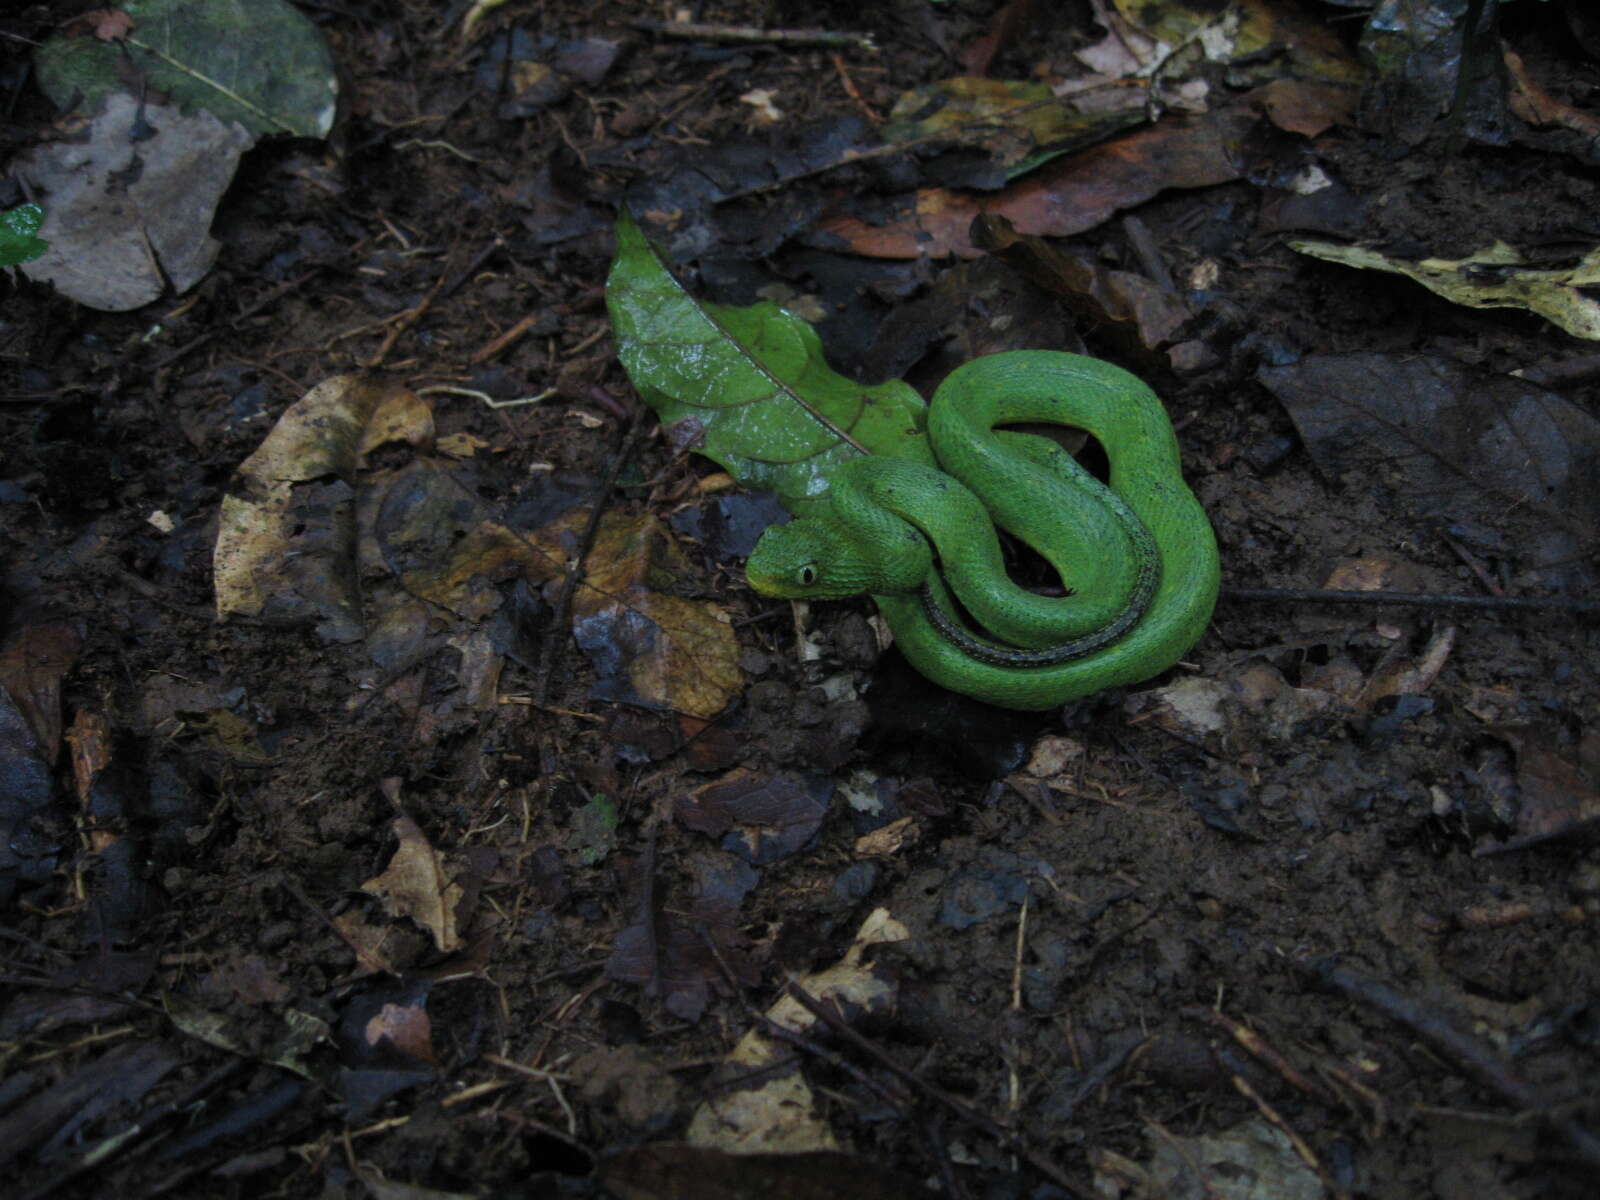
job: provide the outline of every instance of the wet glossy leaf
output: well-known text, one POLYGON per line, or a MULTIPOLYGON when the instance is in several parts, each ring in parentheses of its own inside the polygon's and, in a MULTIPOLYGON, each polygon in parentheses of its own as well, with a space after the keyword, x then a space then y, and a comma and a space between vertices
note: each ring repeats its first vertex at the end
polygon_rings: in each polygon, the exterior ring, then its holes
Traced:
POLYGON ((25 204, 0 213, 0 267, 13 266, 41 256, 48 248, 48 243, 34 236, 44 221, 44 210, 39 204, 25 204))
POLYGON ((739 308, 696 301, 664 267, 632 217, 624 212, 617 226, 617 254, 607 284, 607 297, 621 361, 637 389, 676 438, 722 465, 747 487, 775 490, 788 510, 798 514, 824 495, 833 469, 862 452, 927 457, 919 434, 926 403, 900 380, 864 386, 837 374, 826 364, 817 335, 808 324, 770 302, 739 308))

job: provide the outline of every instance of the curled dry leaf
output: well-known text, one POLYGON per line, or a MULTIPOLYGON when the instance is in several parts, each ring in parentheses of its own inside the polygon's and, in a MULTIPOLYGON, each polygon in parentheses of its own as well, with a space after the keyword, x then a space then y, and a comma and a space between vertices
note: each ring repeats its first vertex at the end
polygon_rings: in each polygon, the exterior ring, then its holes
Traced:
POLYGON ((453 951, 461 946, 458 909, 464 890, 448 877, 438 855, 420 828, 408 817, 395 819, 393 827, 400 844, 384 873, 361 884, 363 890, 380 898, 390 915, 410 918, 430 932, 440 952, 453 951))

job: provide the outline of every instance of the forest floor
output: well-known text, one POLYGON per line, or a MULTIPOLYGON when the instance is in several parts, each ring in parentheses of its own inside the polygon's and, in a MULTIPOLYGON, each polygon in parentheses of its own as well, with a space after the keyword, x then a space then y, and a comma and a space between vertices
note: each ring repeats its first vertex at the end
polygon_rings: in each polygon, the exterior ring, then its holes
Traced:
MULTIPOLYGON (((1422 67, 1401 84, 1356 64, 1363 14, 1344 4, 1256 5, 1281 25, 1251 57, 1173 59, 1159 109, 1034 166, 1039 124, 937 125, 902 98, 965 75, 1061 86, 1096 67, 1128 93, 1137 53, 1076 4, 939 3, 698 6, 703 23, 871 33, 875 43, 666 36, 661 4, 507 4, 462 33, 463 5, 303 5, 331 46, 343 94, 331 140, 266 139, 247 155, 212 225, 221 255, 193 290, 126 312, 96 312, 28 279, 0 282, 0 807, 5 997, 0 1006, 0 1167, 32 1195, 535 1196, 1590 1196, 1600 1165, 1600 856, 1600 650, 1592 615, 1600 505, 1600 355, 1541 310, 1461 304, 1408 278, 1301 253, 1289 243, 1359 244, 1482 290, 1516 271, 1448 263, 1507 242, 1581 318, 1595 304, 1560 274, 1600 244, 1600 39, 1573 3, 1507 5, 1466 113, 1444 113, 1422 67), (903 376, 926 396, 957 362, 1015 347, 1088 350, 1147 378, 1174 417, 1187 477, 1217 530, 1225 591, 1206 636, 1167 674, 1044 713, 1012 713, 941 692, 887 649, 868 600, 790 605, 749 591, 741 558, 774 511, 660 429, 619 364, 604 301, 617 209, 626 202, 691 295, 727 305, 777 298, 814 321, 835 371, 864 382, 903 376), (216 549, 262 484, 240 473, 286 414, 393 426, 299 447, 290 513, 244 583, 216 549), (1287 589, 1391 590, 1482 600, 1352 606, 1287 589), (715 627, 715 663, 672 649, 668 613, 715 627), (973 244, 979 211, 1010 222, 994 254, 973 244)), ((63 131, 8 41, 6 153, 63 131)), ((41 40, 53 25, 38 5, 6 30, 41 40)))

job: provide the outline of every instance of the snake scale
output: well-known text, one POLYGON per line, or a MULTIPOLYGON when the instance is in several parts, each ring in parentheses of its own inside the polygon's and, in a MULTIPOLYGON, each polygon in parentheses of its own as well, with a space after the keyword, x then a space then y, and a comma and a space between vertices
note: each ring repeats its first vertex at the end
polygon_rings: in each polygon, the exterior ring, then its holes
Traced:
POLYGON ((747 563, 747 579, 762 595, 825 599, 870 593, 911 665, 939 685, 999 706, 1025 710, 1048 709, 1107 687, 1144 681, 1171 666, 1200 638, 1210 619, 1220 583, 1218 552, 1209 520, 1181 476, 1176 435, 1157 396, 1136 377, 1107 362, 1058 351, 1012 351, 976 359, 953 371, 933 394, 926 435, 939 468, 884 454, 852 459, 832 477, 824 512, 766 530, 747 563), (1064 597, 1041 597, 1013 583, 1005 569, 996 527, 1022 540, 1047 560, 1069 589, 1064 597), (1049 438, 999 428, 1024 423, 1047 423, 1083 429, 1101 442, 1110 464, 1109 485, 1100 483, 1049 438))

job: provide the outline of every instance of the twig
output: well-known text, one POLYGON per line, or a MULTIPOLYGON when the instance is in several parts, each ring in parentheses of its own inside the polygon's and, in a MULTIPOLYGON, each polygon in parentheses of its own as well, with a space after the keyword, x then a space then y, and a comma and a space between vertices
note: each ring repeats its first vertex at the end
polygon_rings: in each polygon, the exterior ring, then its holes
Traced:
MULTIPOLYGON (((722 972, 734 995, 749 1017, 759 1025, 767 1036, 795 1047, 847 1074, 915 1129, 923 1142, 925 1150, 937 1165, 947 1194, 960 1199, 967 1193, 954 1174, 952 1165, 941 1141, 906 1111, 903 1096, 897 1096, 881 1083, 832 1051, 797 1031, 790 1029, 759 1010, 748 1000, 715 940, 703 926, 696 926, 696 932, 722 972)), ((788 992, 804 1005, 809 997, 792 983, 788 992)), ((831 1028, 838 1029, 841 1024, 829 1016, 812 1010, 831 1028)))
POLYGON ((923 1093, 1000 1144, 1011 1148, 1035 1169, 1071 1195, 1089 1200, 1091 1192, 1077 1184, 1050 1161, 1023 1144, 1018 1132, 1006 1128, 907 1069, 855 1030, 833 1010, 791 981, 786 990, 789 995, 848 1042, 912 1088, 923 1093))
POLYGON ((769 43, 781 45, 837 47, 853 47, 875 53, 878 48, 871 34, 823 30, 773 29, 689 22, 671 22, 638 19, 628 22, 634 28, 681 39, 744 44, 769 43))
POLYGON ((1337 1099, 1327 1088, 1308 1078, 1279 1051, 1263 1039, 1258 1033, 1216 1010, 1191 1008, 1184 1011, 1184 1016, 1201 1021, 1224 1032, 1255 1058, 1273 1068, 1290 1084, 1303 1093, 1326 1103, 1336 1103, 1337 1099))
POLYGON ((471 261, 457 273, 456 278, 444 287, 442 294, 444 298, 450 298, 492 257, 506 245, 504 238, 498 234, 477 253, 471 261))
POLYGON ((209 1072, 183 1094, 151 1109, 141 1119, 115 1134, 102 1139, 54 1174, 24 1194, 19 1200, 42 1200, 85 1172, 105 1164, 136 1142, 144 1141, 140 1154, 147 1153, 155 1144, 148 1140, 160 1126, 241 1073, 252 1064, 242 1057, 233 1059, 209 1072))
POLYGON ((842 55, 834 52, 830 58, 841 80, 842 85, 849 96, 863 112, 872 124, 881 125, 884 118, 861 94, 848 70, 842 55))
POLYGON ((468 361, 473 365, 478 365, 491 360, 520 339, 544 317, 544 311, 533 311, 526 314, 510 327, 486 343, 470 355, 468 361))
MULTIPOLYGON (((283 282, 270 289, 227 321, 227 327, 237 329, 240 322, 256 314, 287 293, 298 290, 333 264, 322 263, 294 278, 283 282)), ((219 324, 165 354, 154 362, 151 371, 160 371, 171 366, 197 348, 205 344, 221 333, 223 326, 219 324)))
POLYGON ((1222 599, 1241 602, 1338 603, 1462 608, 1491 611, 1555 611, 1589 615, 1600 614, 1600 602, 1554 597, 1507 597, 1459 595, 1455 594, 1327 589, 1229 588, 1222 589, 1222 599))
POLYGON ((1573 1118, 1551 1113, 1553 1099, 1518 1075, 1484 1042, 1460 1031, 1442 1014, 1423 1010, 1414 1000, 1388 985, 1329 958, 1296 964, 1303 972, 1410 1029, 1452 1062, 1459 1070, 1506 1101, 1542 1120, 1551 1130, 1560 1135, 1586 1164, 1600 1170, 1600 1138, 1573 1118))
POLYGON ((536 706, 547 705, 550 680, 565 641, 559 634, 569 623, 572 602, 583 573, 583 562, 592 546, 610 494, 614 488, 624 463, 630 458, 643 428, 643 423, 635 419, 629 426, 611 463, 605 479, 597 490, 589 518, 570 566, 550 626, 552 634, 547 640, 540 661, 532 693, 536 706))
MULTIPOLYGON (((1070 1124, 1077 1107, 1099 1091, 1128 1061, 1133 1054, 1147 1045, 1149 1040, 1135 1034, 1112 1041, 1105 1055, 1086 1070, 1063 1104, 1053 1104, 1052 1118, 1063 1126, 1070 1124)), ((1074 1044, 1074 1056, 1077 1049, 1074 1044)))
POLYGON ((1331 1174, 1309 1144, 1287 1120, 1239 1074, 1232 1074, 1232 1083, 1239 1092, 1256 1105, 1263 1118, 1278 1128, 1289 1141, 1296 1154, 1306 1166, 1317 1174, 1327 1193, 1339 1200, 1349 1200, 1349 1193, 1338 1187, 1331 1174))
POLYGON ((442 272, 431 289, 416 306, 389 319, 392 323, 381 345, 372 357, 362 365, 369 370, 381 366, 400 337, 421 319, 432 307, 435 300, 440 294, 446 281, 447 274, 442 272))

